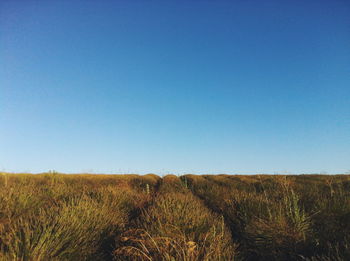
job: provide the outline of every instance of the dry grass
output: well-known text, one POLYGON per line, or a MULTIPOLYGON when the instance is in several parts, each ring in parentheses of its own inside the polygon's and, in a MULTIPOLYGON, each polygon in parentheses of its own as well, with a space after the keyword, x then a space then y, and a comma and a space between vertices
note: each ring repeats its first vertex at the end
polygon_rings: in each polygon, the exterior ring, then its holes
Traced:
POLYGON ((86 174, 68 175, 53 173, 46 173, 38 175, 2 173, 0 177, 0 260, 161 260, 307 260, 311 261, 350 260, 350 177, 346 175, 329 176, 325 175, 276 176, 270 175, 241 176, 219 175, 186 175, 179 178, 173 174, 162 178, 152 174, 143 176, 135 175, 90 175, 86 174))
POLYGON ((225 175, 211 176, 204 176, 186 175, 186 179, 194 193, 205 201, 208 207, 223 215, 230 227, 234 238, 240 245, 239 249, 240 257, 244 260, 350 260, 349 236, 350 232, 350 194, 349 183, 350 177, 345 175, 333 176, 312 175, 290 176, 273 176, 269 175, 257 176, 229 176, 225 175))
POLYGON ((180 179, 175 176, 166 176, 152 205, 143 211, 139 218, 135 221, 134 228, 123 234, 122 239, 124 245, 116 250, 115 255, 120 258, 127 256, 134 260, 234 260, 236 253, 236 247, 233 243, 229 232, 222 217, 213 213, 181 183, 180 179))
POLYGON ((129 219, 129 213, 149 200, 149 196, 132 188, 132 184, 139 179, 144 179, 139 177, 85 176, 66 176, 57 174, 51 175, 24 176, 12 175, 3 176, 2 188, 0 192, 0 260, 89 260, 102 259, 109 254, 104 251, 111 246, 105 245, 110 239, 123 230, 129 219))

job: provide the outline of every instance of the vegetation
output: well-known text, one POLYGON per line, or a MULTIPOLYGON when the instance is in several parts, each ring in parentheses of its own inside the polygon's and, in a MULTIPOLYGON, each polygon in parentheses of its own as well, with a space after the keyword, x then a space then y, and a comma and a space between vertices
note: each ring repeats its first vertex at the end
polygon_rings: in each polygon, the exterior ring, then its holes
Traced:
POLYGON ((258 175, 246 176, 234 175, 185 175, 180 177, 169 175, 162 178, 155 175, 66 175, 53 172, 44 174, 15 174, 1 173, 0 178, 0 260, 189 260, 323 260, 350 260, 350 175, 290 175, 286 176, 258 175))

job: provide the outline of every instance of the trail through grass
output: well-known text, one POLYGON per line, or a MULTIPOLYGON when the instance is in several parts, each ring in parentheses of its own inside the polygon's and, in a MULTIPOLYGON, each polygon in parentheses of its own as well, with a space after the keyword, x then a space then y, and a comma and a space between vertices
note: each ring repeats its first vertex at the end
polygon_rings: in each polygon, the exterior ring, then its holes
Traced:
POLYGON ((169 175, 162 178, 155 175, 68 175, 53 173, 36 175, 2 173, 0 177, 0 260, 40 261, 53 260, 142 260, 166 261, 181 260, 191 261, 208 260, 305 260, 313 261, 350 260, 350 175, 290 175, 286 176, 262 175, 243 176, 223 175, 187 175, 180 177, 169 175))

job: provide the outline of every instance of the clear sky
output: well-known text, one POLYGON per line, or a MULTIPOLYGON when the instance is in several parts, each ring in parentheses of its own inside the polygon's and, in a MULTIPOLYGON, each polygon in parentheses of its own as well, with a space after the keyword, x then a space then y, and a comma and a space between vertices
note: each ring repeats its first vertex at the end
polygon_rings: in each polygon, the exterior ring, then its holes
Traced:
POLYGON ((0 170, 40 172, 52 169, 63 172, 148 173, 314 173, 318 172, 343 173, 350 169, 350 2, 346 0, 260 1, 58 1, 13 1, 1 0, 0 8, 0 170))

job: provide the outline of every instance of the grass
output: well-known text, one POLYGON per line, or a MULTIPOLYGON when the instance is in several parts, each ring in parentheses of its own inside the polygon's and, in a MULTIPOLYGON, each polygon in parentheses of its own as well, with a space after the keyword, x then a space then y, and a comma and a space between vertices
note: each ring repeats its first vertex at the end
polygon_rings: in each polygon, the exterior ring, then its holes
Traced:
POLYGON ((235 246, 232 241, 230 233, 226 226, 222 217, 212 212, 182 184, 180 179, 175 176, 165 176, 158 192, 154 199, 154 203, 149 208, 145 209, 139 217, 135 220, 133 228, 122 235, 124 245, 115 251, 116 256, 120 258, 128 256, 133 260, 230 260, 234 260, 235 254, 235 246))
POLYGON ((68 176, 52 174, 31 176, 5 175, 0 194, 0 218, 1 222, 0 231, 0 260, 93 260, 106 258, 111 253, 104 253, 111 247, 105 244, 120 231, 124 228, 129 219, 128 215, 136 208, 140 207, 150 198, 147 194, 132 187, 136 181, 140 184, 139 180, 149 181, 150 184, 155 185, 146 177, 114 177, 68 176))
POLYGON ((1 173, 0 178, 0 260, 184 260, 307 260, 311 261, 350 260, 350 175, 290 175, 286 176, 260 175, 247 176, 217 175, 187 175, 179 177, 171 175, 161 178, 155 175, 66 175, 53 172, 34 175, 1 173))
POLYGON ((348 188, 349 176, 331 176, 333 180, 331 188, 329 181, 330 176, 247 176, 199 176, 189 175, 183 178, 186 178, 193 192, 205 201, 208 207, 223 215, 229 224, 234 238, 240 244, 239 251, 241 259, 246 260, 349 260, 349 256, 350 212, 350 192, 348 188))

